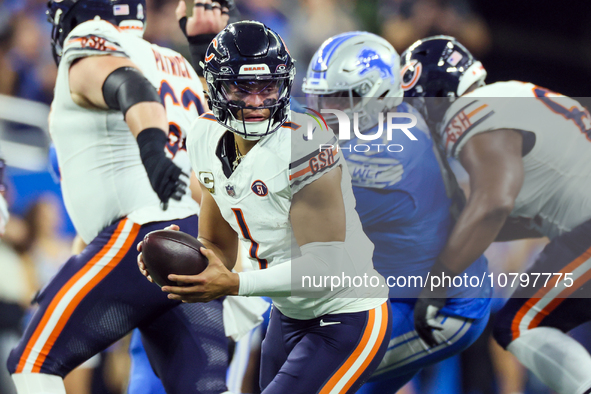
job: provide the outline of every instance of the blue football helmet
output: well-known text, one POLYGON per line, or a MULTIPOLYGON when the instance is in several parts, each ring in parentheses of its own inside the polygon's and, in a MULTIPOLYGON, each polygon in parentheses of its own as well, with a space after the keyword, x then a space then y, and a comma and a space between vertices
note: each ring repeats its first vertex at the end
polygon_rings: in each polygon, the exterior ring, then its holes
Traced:
POLYGON ((137 33, 142 35, 145 27, 146 0, 49 0, 47 14, 48 20, 52 25, 52 32, 51 36, 52 44, 52 50, 55 61, 59 63, 62 55, 63 45, 66 38, 73 29, 78 25, 86 21, 94 19, 98 17, 103 20, 107 21, 122 29, 137 33))
POLYGON ((208 47, 203 66, 204 74, 209 92, 208 103, 218 121, 228 129, 248 140, 256 140, 275 131, 290 119, 290 94, 295 72, 294 62, 285 44, 279 35, 260 22, 250 21, 243 21, 230 24, 215 37, 208 47), (256 109, 268 110, 270 114, 268 119, 257 121, 248 121, 244 119, 245 109, 251 110, 256 109), (249 107, 243 98, 258 96, 261 104, 256 107, 249 107))
POLYGON ((402 86, 405 97, 413 98, 410 103, 419 110, 430 124, 435 124, 441 121, 447 109, 456 98, 462 96, 472 85, 483 86, 487 73, 480 61, 475 60, 471 53, 453 37, 440 35, 426 38, 416 42, 407 49, 401 56, 401 64, 402 86))

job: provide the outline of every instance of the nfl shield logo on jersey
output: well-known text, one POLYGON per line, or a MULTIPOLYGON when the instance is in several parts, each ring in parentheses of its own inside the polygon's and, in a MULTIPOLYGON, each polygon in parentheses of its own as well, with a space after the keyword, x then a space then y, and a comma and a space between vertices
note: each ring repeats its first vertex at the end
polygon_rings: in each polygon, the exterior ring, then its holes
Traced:
POLYGON ((227 194, 231 197, 235 197, 236 195, 235 190, 233 185, 228 184, 227 186, 226 184, 226 188, 227 194))

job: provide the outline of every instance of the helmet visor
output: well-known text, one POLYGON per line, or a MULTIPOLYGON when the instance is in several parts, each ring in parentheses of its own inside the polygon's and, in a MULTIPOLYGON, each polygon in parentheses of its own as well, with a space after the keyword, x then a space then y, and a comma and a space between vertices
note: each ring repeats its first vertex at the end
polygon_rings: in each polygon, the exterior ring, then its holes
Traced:
POLYGON ((284 80, 273 80, 236 80, 222 81, 221 88, 222 98, 226 101, 231 103, 238 102, 244 102, 247 107, 261 107, 266 102, 270 105, 278 100, 284 89, 284 80))

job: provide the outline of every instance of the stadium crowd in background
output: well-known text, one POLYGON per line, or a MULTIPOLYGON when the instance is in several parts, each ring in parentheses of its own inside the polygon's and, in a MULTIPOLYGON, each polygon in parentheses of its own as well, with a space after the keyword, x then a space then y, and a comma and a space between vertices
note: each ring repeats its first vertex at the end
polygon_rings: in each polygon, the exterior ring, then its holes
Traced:
MULTIPOLYGON (((366 30, 383 35, 400 54, 417 39, 434 34, 453 34, 477 57, 495 55, 495 39, 485 19, 474 10, 476 1, 463 0, 235 0, 243 18, 262 21, 281 35, 297 61, 297 71, 293 96, 302 98, 301 86, 307 65, 320 44, 329 36, 353 30, 366 30)), ((24 326, 21 320, 26 313, 33 295, 48 281, 70 250, 73 234, 58 194, 47 195, 41 190, 20 187, 28 179, 21 170, 8 169, 6 200, 14 209, 4 237, 0 242, 0 346, 0 366, 4 366, 8 352, 18 338, 24 326)), ((0 4, 0 94, 26 99, 47 104, 51 103, 57 70, 52 57, 48 38, 51 26, 46 22, 46 0, 3 0, 0 4)), ((501 350, 486 332, 480 340, 466 352, 424 371, 403 389, 404 393, 488 394, 535 393, 550 393, 547 389, 526 371, 507 353, 501 350)), ((189 58, 186 40, 179 28, 175 16, 178 0, 148 0, 146 40, 175 49, 189 58)), ((535 240, 493 244, 486 252, 492 272, 522 272, 531 263, 546 241, 535 240)), ((112 373, 104 374, 104 364, 97 371, 90 394, 106 393, 119 394, 126 377, 112 373)), ((126 365, 126 354, 115 349, 106 370, 122 372, 126 369, 112 365, 126 365)), ((0 367, 0 393, 12 394, 5 369, 0 367)), ((588 337, 588 328, 581 327, 572 335, 588 337)), ((13 127, 0 120, 0 150, 2 146, 2 129, 13 127)), ((499 293, 497 310, 502 306, 502 298, 510 295, 499 293)), ((501 78, 489 71, 489 81, 501 78)), ((562 91, 553 79, 553 89, 562 91)), ((33 145, 43 145, 43 141, 34 141, 33 145)), ((459 176, 460 183, 467 182, 459 176)))

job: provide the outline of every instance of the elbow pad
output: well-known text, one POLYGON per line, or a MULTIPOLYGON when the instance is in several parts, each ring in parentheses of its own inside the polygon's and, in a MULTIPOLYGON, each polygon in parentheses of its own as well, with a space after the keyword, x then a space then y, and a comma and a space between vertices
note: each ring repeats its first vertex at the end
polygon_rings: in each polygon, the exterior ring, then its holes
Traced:
POLYGON ((155 87, 136 69, 132 67, 122 67, 115 70, 106 78, 102 88, 103 96, 106 103, 109 108, 115 110, 119 110, 123 113, 124 117, 129 109, 136 104, 143 102, 155 102, 162 103, 159 95, 155 87))

